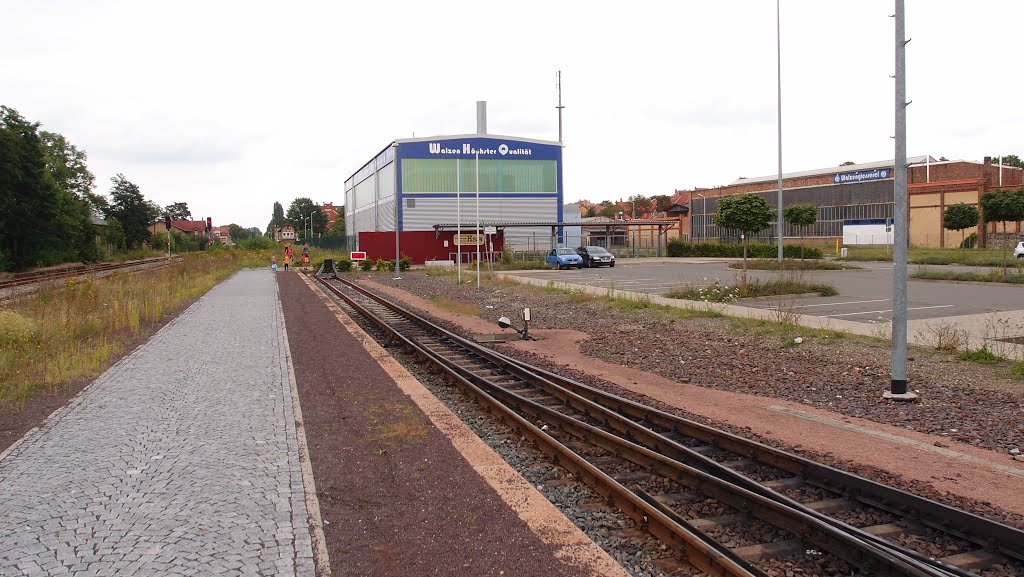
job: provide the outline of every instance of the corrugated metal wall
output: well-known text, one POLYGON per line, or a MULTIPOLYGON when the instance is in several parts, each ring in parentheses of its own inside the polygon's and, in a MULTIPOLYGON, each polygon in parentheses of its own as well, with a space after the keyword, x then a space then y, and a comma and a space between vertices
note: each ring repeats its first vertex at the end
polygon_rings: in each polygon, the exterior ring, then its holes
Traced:
MULTIPOLYGON (((557 221, 557 198, 490 198, 480 198, 480 220, 485 222, 532 221, 557 221)), ((434 224, 456 222, 459 208, 455 198, 427 198, 406 194, 403 209, 403 230, 417 230, 432 229, 434 224)), ((542 249, 550 246, 550 227, 505 228, 505 242, 507 247, 521 250, 532 249, 539 243, 542 249)), ((476 197, 472 194, 466 194, 461 197, 462 223, 472 223, 476 221, 476 197)))

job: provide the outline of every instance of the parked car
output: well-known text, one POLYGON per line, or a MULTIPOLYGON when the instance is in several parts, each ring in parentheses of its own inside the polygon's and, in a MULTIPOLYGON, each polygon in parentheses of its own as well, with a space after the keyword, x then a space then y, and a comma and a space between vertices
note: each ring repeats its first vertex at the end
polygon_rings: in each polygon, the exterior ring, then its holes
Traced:
POLYGON ((581 269, 583 266, 582 258, 571 248, 556 248, 550 250, 546 257, 546 263, 559 269, 576 267, 581 269))
POLYGON ((615 256, 604 248, 599 246, 582 246, 575 249, 582 259, 584 267, 597 267, 602 265, 606 265, 611 267, 615 267, 615 256))
POLYGON ((1015 258, 1024 258, 1024 241, 1019 241, 1016 246, 1013 253, 1015 258))

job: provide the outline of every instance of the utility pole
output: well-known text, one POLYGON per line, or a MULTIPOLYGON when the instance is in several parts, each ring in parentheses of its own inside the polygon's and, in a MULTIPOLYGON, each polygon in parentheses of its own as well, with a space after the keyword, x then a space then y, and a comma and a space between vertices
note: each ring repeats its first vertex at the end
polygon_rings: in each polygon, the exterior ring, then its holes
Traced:
POLYGON ((883 397, 903 401, 913 401, 917 396, 907 391, 907 284, 908 208, 906 142, 906 93, 905 47, 908 42, 905 38, 905 19, 904 0, 895 0, 895 132, 894 187, 894 222, 892 348, 891 385, 883 397))
POLYGON ((479 152, 477 152, 475 160, 476 186, 476 224, 477 232, 476 236, 477 248, 476 256, 477 266, 477 288, 480 289, 481 283, 481 267, 480 263, 481 255, 481 244, 483 231, 481 227, 480 216, 480 195, 479 172, 479 152))
POLYGON ((780 264, 783 260, 783 205, 782 192, 783 188, 782 167, 782 126, 781 117, 782 113, 781 66, 781 36, 780 13, 780 0, 776 0, 777 16, 777 65, 778 111, 777 115, 778 123, 777 129, 778 135, 778 181, 777 204, 777 239, 778 245, 777 258, 780 264))
POLYGON ((565 107, 562 105, 561 98, 561 84, 560 80, 561 72, 559 69, 556 74, 556 84, 558 96, 558 105, 555 107, 558 111, 558 141, 560 145, 563 143, 563 133, 562 112, 565 107))

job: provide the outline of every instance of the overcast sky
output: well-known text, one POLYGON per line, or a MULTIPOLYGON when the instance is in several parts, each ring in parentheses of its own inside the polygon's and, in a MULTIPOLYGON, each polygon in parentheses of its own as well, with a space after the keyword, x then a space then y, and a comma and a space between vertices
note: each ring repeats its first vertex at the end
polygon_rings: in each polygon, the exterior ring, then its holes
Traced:
MULTIPOLYGON (((4 32, 0 37, 0 101, 87 151, 99 192, 108 193, 112 176, 121 172, 158 205, 187 201, 195 217, 265 228, 275 200, 287 207, 298 195, 341 204, 345 179, 395 138, 475 132, 475 100, 487 100, 489 133, 557 140, 555 71, 563 70, 565 200, 612 200, 727 184, 737 178, 776 174, 777 156, 775 1, 763 0, 593 2, 543 1, 214 1, 12 0, 4 3, 4 32)), ((783 172, 893 158, 894 0, 782 0, 783 172)), ((979 160, 985 155, 1024 154, 1023 71, 1017 66, 1024 1, 907 0, 908 72, 908 154, 979 160)))

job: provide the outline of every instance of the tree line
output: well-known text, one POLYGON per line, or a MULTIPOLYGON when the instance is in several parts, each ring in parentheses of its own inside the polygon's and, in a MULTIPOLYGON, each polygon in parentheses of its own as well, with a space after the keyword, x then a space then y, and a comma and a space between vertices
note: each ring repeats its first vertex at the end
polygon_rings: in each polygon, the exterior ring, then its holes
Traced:
MULTIPOLYGON (((144 197, 139 187, 121 174, 112 177, 109 196, 94 193, 95 177, 87 168, 87 154, 58 133, 42 130, 40 123, 27 120, 15 109, 0 105, 0 271, 16 271, 35 266, 47 266, 68 262, 94 262, 104 257, 104 250, 114 253, 138 249, 151 238, 150 225, 164 215, 176 220, 191 219, 191 214, 186 203, 173 203, 164 209, 144 197)), ((179 250, 205 249, 205 238, 171 233, 179 250)), ((234 224, 230 234, 237 240, 262 235, 258 228, 244 229, 234 224)), ((162 245, 167 239, 154 239, 154 245, 162 245)))
POLYGON ((86 166, 86 153, 76 147, 59 134, 41 130, 39 122, 30 122, 12 108, 0 105, 0 270, 19 270, 38 264, 50 265, 70 261, 92 262, 100 258, 101 253, 95 241, 93 214, 98 208, 110 206, 92 192, 95 178, 86 166))
POLYGON ((344 208, 340 206, 336 207, 338 217, 333 224, 330 223, 327 215, 324 211, 324 205, 314 203, 309 197, 300 197, 293 200, 286 213, 279 201, 273 204, 272 217, 267 227, 266 236, 273 238, 276 230, 286 225, 292 226, 299 235, 336 237, 341 238, 345 236, 344 208))

